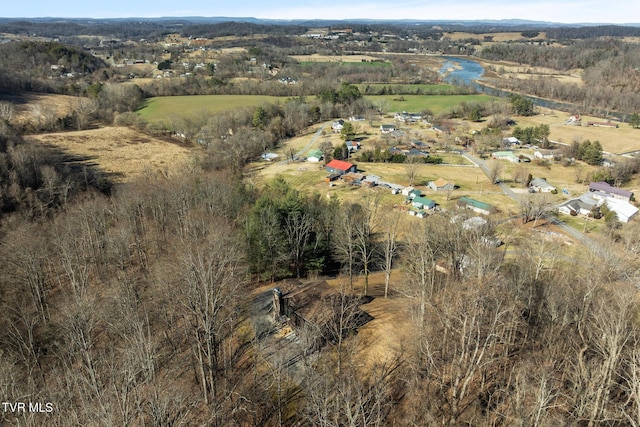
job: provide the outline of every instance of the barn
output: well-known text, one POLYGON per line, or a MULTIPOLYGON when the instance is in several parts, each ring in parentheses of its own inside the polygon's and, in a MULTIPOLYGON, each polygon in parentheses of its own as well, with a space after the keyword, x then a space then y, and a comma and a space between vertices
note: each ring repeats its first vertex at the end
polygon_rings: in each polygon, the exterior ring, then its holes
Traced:
POLYGON ((337 174, 342 175, 346 173, 353 172, 357 171, 356 165, 351 163, 339 160, 335 160, 330 161, 326 166, 326 171, 331 174, 337 174))

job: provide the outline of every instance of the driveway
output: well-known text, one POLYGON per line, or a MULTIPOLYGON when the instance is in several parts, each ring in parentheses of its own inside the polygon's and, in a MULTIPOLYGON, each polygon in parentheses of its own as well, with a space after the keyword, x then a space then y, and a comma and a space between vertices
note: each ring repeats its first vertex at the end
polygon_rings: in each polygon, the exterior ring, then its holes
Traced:
MULTIPOLYGON (((553 216, 548 214, 544 216, 547 221, 560 228, 567 234, 587 247, 592 250, 595 250, 599 248, 599 244, 582 233, 553 216)), ((490 175, 490 171, 488 166, 485 161, 474 156, 468 153, 463 153, 462 156, 476 165, 489 177, 490 175)), ((496 184, 501 188, 502 192, 518 203, 522 200, 521 196, 513 191, 507 184, 501 182, 496 184)))

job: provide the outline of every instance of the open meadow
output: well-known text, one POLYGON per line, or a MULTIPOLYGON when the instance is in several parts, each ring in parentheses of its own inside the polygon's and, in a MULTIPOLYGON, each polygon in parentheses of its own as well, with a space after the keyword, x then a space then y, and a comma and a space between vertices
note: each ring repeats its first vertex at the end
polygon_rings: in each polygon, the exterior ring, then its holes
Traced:
POLYGON ((589 122, 605 122, 606 120, 601 118, 586 116, 581 117, 582 126, 570 125, 564 123, 571 115, 564 112, 542 108, 537 115, 526 117, 515 117, 518 126, 524 127, 537 126, 544 124, 548 125, 550 129, 550 140, 568 144, 574 141, 582 141, 587 140, 596 141, 600 141, 604 151, 614 154, 620 154, 636 150, 640 150, 640 130, 632 128, 628 123, 618 123, 618 128, 613 128, 590 126, 585 126, 589 122))
MULTIPOLYGON (((182 96, 156 97, 147 99, 144 104, 137 112, 142 118, 149 122, 162 122, 169 126, 174 118, 196 118, 201 115, 213 114, 238 108, 251 107, 267 103, 285 102, 289 97, 283 97, 260 95, 199 95, 195 96, 182 96)), ((379 95, 365 96, 374 103, 385 103, 391 112, 402 111, 409 111, 416 112, 428 109, 437 114, 448 111, 463 102, 489 102, 494 97, 480 95, 379 95)), ((435 91, 446 91, 446 85, 436 85, 435 91)), ((426 88, 431 85, 420 85, 426 88)))
POLYGON ((482 103, 488 102, 495 98, 488 95, 479 94, 477 95, 474 94, 470 95, 378 95, 364 96, 374 103, 385 103, 389 106, 389 111, 396 112, 404 111, 411 112, 419 112, 427 109, 436 114, 449 111, 464 102, 469 103, 473 102, 482 103))
POLYGON ((186 163, 190 157, 192 149, 183 145, 178 141, 173 139, 152 137, 132 129, 123 127, 107 127, 103 128, 73 132, 42 134, 30 136, 28 138, 63 151, 80 164, 95 165, 112 177, 115 182, 127 182, 150 174, 165 176, 186 163))
POLYGON ((176 96, 156 97, 147 99, 142 107, 137 110, 137 113, 144 119, 150 122, 163 122, 169 126, 173 118, 196 118, 202 115, 218 113, 244 107, 250 107, 268 103, 284 102, 287 98, 283 97, 260 95, 194 95, 190 96, 176 96))
POLYGON ((17 95, 0 94, 0 101, 7 101, 14 105, 14 113, 13 122, 22 125, 29 123, 35 123, 46 120, 53 121, 57 119, 71 114, 78 102, 80 98, 74 96, 66 95, 37 93, 31 92, 23 92, 17 95))

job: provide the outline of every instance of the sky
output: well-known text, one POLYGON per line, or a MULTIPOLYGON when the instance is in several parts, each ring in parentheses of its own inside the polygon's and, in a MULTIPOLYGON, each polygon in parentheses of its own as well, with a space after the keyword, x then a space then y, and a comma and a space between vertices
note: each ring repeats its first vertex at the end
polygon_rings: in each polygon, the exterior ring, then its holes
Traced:
POLYGON ((452 20, 521 19, 566 23, 609 23, 616 24, 640 22, 640 0, 619 0, 607 2, 600 0, 408 0, 239 0, 109 0, 105 1, 77 0, 54 1, 50 0, 5 0, 0 10, 0 17, 43 17, 94 18, 207 16, 246 17, 273 19, 387 19, 452 20))

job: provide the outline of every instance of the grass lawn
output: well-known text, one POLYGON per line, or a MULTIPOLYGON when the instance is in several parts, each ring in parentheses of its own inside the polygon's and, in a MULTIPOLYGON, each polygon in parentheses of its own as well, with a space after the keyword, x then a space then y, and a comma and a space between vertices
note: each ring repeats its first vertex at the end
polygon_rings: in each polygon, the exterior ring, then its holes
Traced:
POLYGON ((205 114, 211 114, 238 108, 256 106, 265 103, 270 103, 283 102, 288 97, 280 97, 260 95, 195 95, 193 96, 179 96, 157 97, 146 100, 144 106, 140 108, 137 112, 141 117, 150 122, 164 122, 168 124, 173 117, 187 118, 205 114))
POLYGON ((599 233, 604 226, 604 221, 589 218, 585 218, 584 216, 575 217, 568 215, 562 215, 562 214, 557 217, 565 223, 575 229, 581 232, 590 233, 599 233))
POLYGON ((464 102, 471 102, 484 103, 496 98, 486 95, 477 94, 479 95, 382 95, 364 96, 368 99, 375 103, 381 101, 389 103, 389 111, 403 111, 418 112, 427 109, 431 110, 435 114, 448 111, 464 102))

